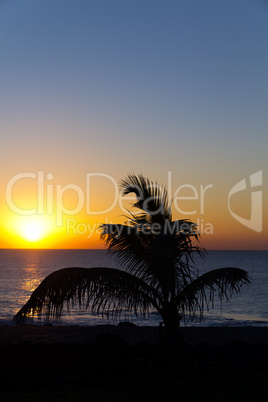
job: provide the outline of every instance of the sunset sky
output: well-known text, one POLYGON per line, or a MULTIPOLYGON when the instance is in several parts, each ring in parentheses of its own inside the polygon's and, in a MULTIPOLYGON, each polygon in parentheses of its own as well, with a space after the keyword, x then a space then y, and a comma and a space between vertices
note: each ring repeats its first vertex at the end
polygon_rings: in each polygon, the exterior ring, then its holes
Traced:
POLYGON ((268 4, 261 0, 87 0, 1 0, 0 5, 0 158, 1 162, 0 181, 0 248, 103 248, 97 229, 100 223, 125 221, 126 210, 131 206, 131 200, 124 200, 118 192, 117 183, 129 173, 139 173, 167 187, 173 203, 173 219, 188 218, 199 224, 202 245, 208 249, 267 249, 268 242, 267 185, 268 163, 268 4))

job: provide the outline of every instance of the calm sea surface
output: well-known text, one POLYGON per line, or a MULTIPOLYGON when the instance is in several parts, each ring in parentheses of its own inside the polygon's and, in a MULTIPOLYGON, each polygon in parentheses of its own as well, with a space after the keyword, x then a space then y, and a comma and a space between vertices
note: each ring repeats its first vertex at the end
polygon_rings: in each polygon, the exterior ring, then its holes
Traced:
MULTIPOLYGON (((104 250, 28 250, 0 249, 0 325, 12 324, 12 319, 15 314, 29 298, 32 292, 47 275, 58 269, 68 267, 95 267, 99 266, 114 267, 119 266, 104 250)), ((201 273, 214 269, 230 266, 245 269, 250 275, 251 283, 243 287, 239 295, 234 295, 230 302, 224 303, 221 308, 220 303, 215 303, 214 309, 204 313, 204 318, 202 322, 188 322, 187 325, 220 326, 268 326, 268 299, 267 295, 268 285, 268 251, 209 251, 204 261, 197 256, 195 262, 201 273)), ((74 309, 69 314, 65 311, 58 325, 92 325, 109 323, 104 317, 97 317, 92 315, 87 311, 81 311, 74 309)), ((133 317, 132 321, 139 325, 157 325, 162 318, 153 310, 146 320, 133 317)), ((33 322, 38 325, 44 323, 37 319, 33 322)), ((109 324, 117 324, 110 319, 109 324)))

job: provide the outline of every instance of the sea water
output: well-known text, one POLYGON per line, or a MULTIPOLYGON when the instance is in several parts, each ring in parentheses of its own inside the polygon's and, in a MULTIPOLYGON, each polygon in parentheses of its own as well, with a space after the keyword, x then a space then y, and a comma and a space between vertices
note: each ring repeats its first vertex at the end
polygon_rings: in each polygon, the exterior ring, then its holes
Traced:
MULTIPOLYGON (((55 270, 67 267, 104 267, 117 268, 119 263, 104 250, 72 250, 0 249, 0 325, 11 325, 13 317, 16 313, 27 301, 34 290, 45 277, 55 270)), ((208 251, 206 258, 202 259, 196 254, 195 265, 201 274, 213 269, 228 267, 236 267, 244 269, 249 273, 251 283, 243 286, 239 294, 234 294, 229 302, 218 303, 216 296, 214 308, 204 312, 203 321, 188 321, 181 325, 210 326, 268 326, 268 300, 267 296, 268 284, 268 251, 208 251)), ((73 308, 68 312, 65 308, 59 322, 52 321, 53 324, 62 325, 80 325, 117 324, 112 318, 108 321, 106 317, 92 315, 88 310, 73 308)), ((128 320, 132 321, 137 325, 158 325, 162 318, 153 309, 146 319, 139 317, 129 316, 128 320)), ((41 320, 34 319, 33 324, 39 325, 45 322, 41 320)))

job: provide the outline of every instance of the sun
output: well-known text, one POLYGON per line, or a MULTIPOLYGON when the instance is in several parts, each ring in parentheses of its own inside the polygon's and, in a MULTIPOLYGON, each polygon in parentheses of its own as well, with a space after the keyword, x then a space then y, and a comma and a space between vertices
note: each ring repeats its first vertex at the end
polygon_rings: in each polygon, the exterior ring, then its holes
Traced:
POLYGON ((24 216, 16 219, 13 223, 13 229, 15 233, 19 236, 22 241, 29 243, 38 243, 44 240, 51 235, 53 229, 53 225, 50 219, 45 216, 41 216, 35 215, 33 216, 24 216))
POLYGON ((23 230, 24 238, 29 241, 33 242, 41 240, 44 234, 44 232, 42 226, 37 222, 33 222, 24 226, 23 230))

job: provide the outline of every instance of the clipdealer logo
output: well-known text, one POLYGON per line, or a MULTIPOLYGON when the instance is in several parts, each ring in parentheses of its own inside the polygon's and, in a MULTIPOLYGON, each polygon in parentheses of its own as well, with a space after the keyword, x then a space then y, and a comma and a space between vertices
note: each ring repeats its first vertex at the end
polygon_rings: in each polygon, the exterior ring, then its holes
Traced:
MULTIPOLYGON (((135 196, 123 197, 119 190, 116 180, 110 175, 103 173, 86 173, 85 189, 76 184, 72 183, 66 185, 54 184, 54 174, 38 171, 37 173, 29 172, 19 173, 10 178, 6 186, 5 197, 9 209, 18 215, 55 215, 55 222, 57 227, 63 227, 64 215, 69 217, 66 221, 66 225, 67 234, 89 234, 88 238, 94 233, 102 222, 94 224, 94 227, 87 222, 78 222, 74 216, 85 210, 88 216, 101 215, 109 213, 117 206, 125 214, 129 213, 124 203, 137 200, 135 196), (94 193, 94 180, 101 181, 102 187, 109 185, 112 200, 108 207, 102 210, 97 211, 93 209, 91 203, 94 193), (15 197, 14 190, 18 183, 25 184, 24 180, 29 181, 34 188, 36 199, 31 208, 25 208, 20 204, 20 200, 15 197), (64 198, 66 192, 72 192, 73 197, 76 199, 76 204, 71 208, 65 207, 64 198)), ((262 191, 260 187, 262 184, 262 170, 250 175, 249 180, 250 186, 247 186, 247 179, 245 178, 234 185, 229 192, 227 198, 229 213, 235 220, 247 228, 256 232, 262 232, 262 191), (251 209, 250 218, 247 219, 232 210, 231 205, 231 200, 234 195, 245 190, 250 187, 251 191, 251 209)), ((169 171, 167 178, 167 192, 169 201, 172 201, 174 209, 179 213, 181 217, 198 216, 195 221, 199 229, 199 233, 212 235, 214 231, 212 223, 205 220, 205 201, 210 195, 213 188, 213 184, 194 186, 190 184, 182 184, 172 192, 172 182, 171 171, 169 171), (191 210, 185 208, 185 201, 189 201, 189 205, 191 205, 191 210)), ((161 185, 157 185, 161 190, 161 185)), ((249 202, 246 198, 244 202, 249 202)))
MULTIPOLYGON (((11 211, 18 215, 30 216, 35 215, 54 215, 56 227, 61 227, 66 223, 67 234, 92 235, 103 222, 95 223, 77 221, 77 216, 82 212, 91 217, 102 216, 111 212, 115 208, 119 208, 125 216, 129 214, 129 203, 136 202, 136 195, 123 196, 121 191, 115 178, 108 174, 102 173, 87 173, 85 179, 85 186, 82 187, 74 183, 63 184, 54 184, 54 173, 46 173, 42 171, 35 172, 25 172, 19 173, 11 177, 7 183, 5 194, 6 204, 11 211), (22 187, 25 185, 31 186, 34 201, 26 209, 15 191, 18 186, 22 187), (95 195, 98 195, 98 189, 107 187, 109 193, 106 204, 98 210, 94 201, 95 195), (71 196, 74 201, 70 209, 65 202, 66 193, 71 196), (65 222, 65 217, 68 217, 65 222)), ((210 194, 213 184, 195 186, 190 184, 183 184, 177 187, 176 189, 172 188, 172 178, 171 171, 167 171, 167 184, 166 189, 169 202, 173 205, 174 209, 183 217, 198 216, 195 220, 201 234, 213 234, 213 225, 205 220, 205 207, 206 201, 210 194), (189 200, 190 207, 185 205, 189 200)), ((160 184, 154 182, 153 186, 159 189, 159 194, 161 194, 162 188, 160 184)), ((145 200, 145 208, 146 210, 148 200, 145 200)))
POLYGON ((251 191, 251 207, 250 218, 248 219, 245 218, 232 211, 230 203, 231 197, 236 194, 247 189, 246 179, 245 178, 234 185, 229 192, 228 197, 228 209, 230 213, 234 218, 237 221, 244 226, 256 232, 260 233, 262 230, 262 190, 260 190, 260 186, 262 186, 262 170, 261 170, 249 176, 250 188, 254 190, 251 191))

